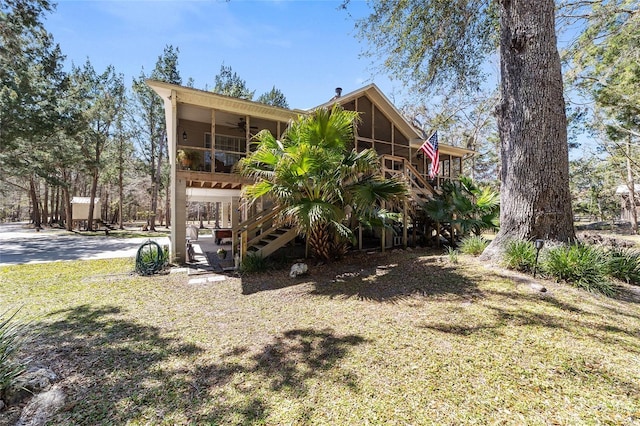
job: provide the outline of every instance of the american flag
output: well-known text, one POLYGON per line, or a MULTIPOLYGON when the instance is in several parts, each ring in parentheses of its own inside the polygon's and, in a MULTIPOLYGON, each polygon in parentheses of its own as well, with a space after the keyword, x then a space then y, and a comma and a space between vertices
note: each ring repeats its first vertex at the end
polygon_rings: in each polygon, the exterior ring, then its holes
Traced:
POLYGON ((435 131, 423 144, 420 148, 427 156, 431 161, 431 169, 429 173, 430 178, 432 179, 438 174, 440 166, 439 159, 438 140, 437 131, 435 131))

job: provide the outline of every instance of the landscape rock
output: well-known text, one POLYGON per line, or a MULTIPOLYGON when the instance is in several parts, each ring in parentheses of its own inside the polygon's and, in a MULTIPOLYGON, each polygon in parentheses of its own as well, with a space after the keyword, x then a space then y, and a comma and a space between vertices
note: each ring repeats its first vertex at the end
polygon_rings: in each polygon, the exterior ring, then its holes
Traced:
POLYGON ((531 283, 530 286, 534 291, 542 292, 543 293, 547 291, 546 287, 543 286, 543 285, 535 283, 531 283))
POLYGON ((292 278, 294 278, 298 276, 306 274, 308 270, 308 268, 307 264, 303 263, 297 263, 293 265, 292 265, 289 276, 292 278))
POLYGON ((9 405, 12 405, 18 403, 35 394, 44 390, 48 389, 57 378, 56 374, 48 368, 38 367, 32 367, 17 378, 12 386, 7 390, 6 401, 9 405))
POLYGON ((52 388, 33 397, 24 408, 18 421, 15 426, 36 426, 45 425, 54 414, 63 407, 65 400, 65 394, 59 386, 55 385, 52 388))

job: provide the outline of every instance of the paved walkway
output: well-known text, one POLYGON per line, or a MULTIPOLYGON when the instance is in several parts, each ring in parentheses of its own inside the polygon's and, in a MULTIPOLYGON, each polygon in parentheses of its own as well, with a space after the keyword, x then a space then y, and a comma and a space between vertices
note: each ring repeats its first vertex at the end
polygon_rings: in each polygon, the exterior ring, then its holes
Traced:
MULTIPOLYGON (((52 230, 48 229, 38 232, 30 228, 24 223, 0 223, 0 266, 30 263, 37 263, 67 260, 81 260, 109 258, 135 257, 138 249, 142 243, 146 242, 150 238, 118 238, 102 236, 87 236, 72 234, 63 230, 52 230)), ((151 239, 161 245, 168 245, 170 240, 166 237, 152 237, 151 239)))

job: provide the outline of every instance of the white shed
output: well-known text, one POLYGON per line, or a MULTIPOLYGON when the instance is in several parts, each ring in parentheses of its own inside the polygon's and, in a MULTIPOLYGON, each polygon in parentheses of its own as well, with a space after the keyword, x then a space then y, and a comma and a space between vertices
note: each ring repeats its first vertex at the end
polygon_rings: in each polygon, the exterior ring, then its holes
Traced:
MULTIPOLYGON (((74 221, 81 220, 87 220, 89 213, 90 197, 73 197, 71 201, 72 205, 72 217, 74 221)), ((101 204, 99 198, 94 198, 94 204, 93 219, 95 220, 101 218, 101 204)))

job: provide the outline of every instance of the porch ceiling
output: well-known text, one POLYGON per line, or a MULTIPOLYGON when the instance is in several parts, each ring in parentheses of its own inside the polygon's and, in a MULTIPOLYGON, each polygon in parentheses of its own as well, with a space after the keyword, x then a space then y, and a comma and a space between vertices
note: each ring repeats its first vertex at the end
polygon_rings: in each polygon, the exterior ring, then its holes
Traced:
POLYGON ((236 174, 218 173, 183 171, 178 171, 178 177, 185 180, 186 186, 188 188, 223 190, 240 190, 242 186, 252 183, 251 181, 236 174))

